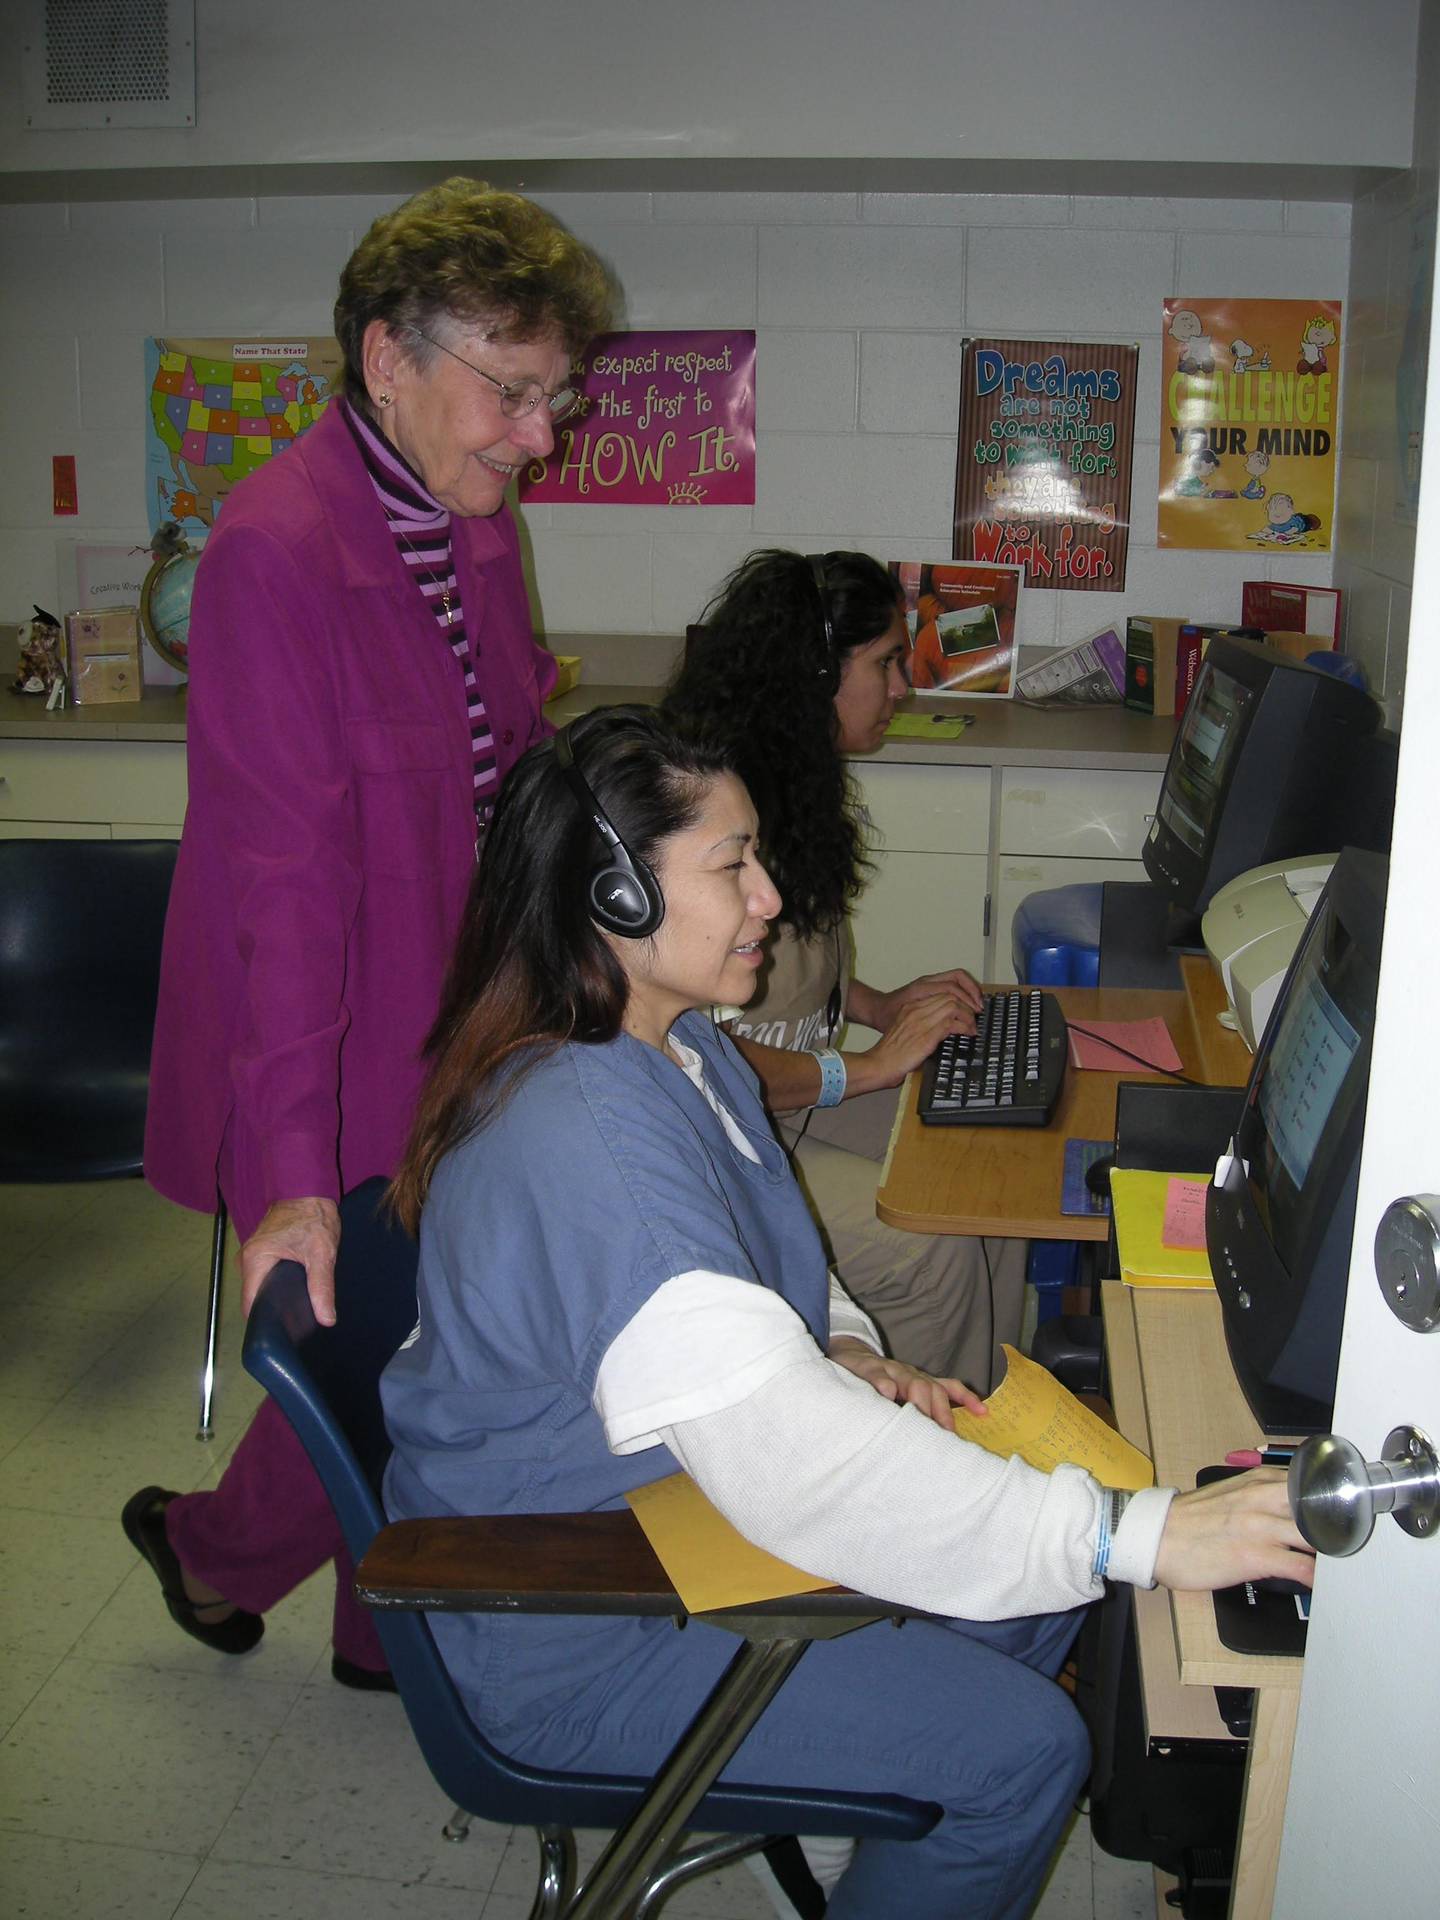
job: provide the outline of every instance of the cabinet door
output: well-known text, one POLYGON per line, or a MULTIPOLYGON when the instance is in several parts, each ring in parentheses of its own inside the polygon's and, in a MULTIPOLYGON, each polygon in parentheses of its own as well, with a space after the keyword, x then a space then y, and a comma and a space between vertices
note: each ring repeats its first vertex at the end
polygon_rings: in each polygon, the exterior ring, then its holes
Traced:
POLYGON ((30 738, 0 740, 0 821, 98 821, 181 825, 186 805, 185 747, 182 742, 43 740, 30 738))
POLYGON ((1051 858, 1017 858, 1002 855, 998 861, 993 916, 994 945, 993 974, 996 981, 1011 982, 1016 978, 1011 951, 1011 927, 1015 911, 1030 893, 1075 884, 1100 883, 1108 880, 1144 882, 1148 877, 1141 861, 1051 858))
POLYGON ((33 839, 79 839, 108 840, 113 837, 108 823, 57 821, 17 821, 0 818, 0 840, 33 839))
POLYGON ((991 771, 987 768, 851 761, 850 768, 871 824, 870 842, 876 850, 962 854, 985 854, 989 841, 991 771))
POLYGON ((1162 774, 1110 769, 1007 768, 1001 772, 998 851, 1003 855, 1016 854, 1073 858, 1138 859, 1155 811, 1162 774))
POLYGON ((953 855, 888 850, 878 855, 876 868, 852 918, 856 975, 876 988, 890 989, 928 972, 961 965, 980 977, 985 957, 984 916, 988 863, 984 854, 953 855))

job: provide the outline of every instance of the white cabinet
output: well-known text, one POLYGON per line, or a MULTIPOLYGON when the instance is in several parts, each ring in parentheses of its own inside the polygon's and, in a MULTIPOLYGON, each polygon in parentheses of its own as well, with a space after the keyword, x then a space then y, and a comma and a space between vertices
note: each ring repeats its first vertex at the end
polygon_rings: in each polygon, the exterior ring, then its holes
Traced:
POLYGON ((876 988, 891 988, 927 972, 958 965, 981 975, 985 962, 985 906, 988 889, 991 770, 983 768, 869 762, 863 768, 851 765, 870 821, 867 839, 875 862, 852 919, 856 974, 876 988))
POLYGON ((1096 884, 1109 880, 1144 881, 1147 877, 1139 856, 1156 806, 1161 776, 1157 773, 1115 769, 1025 768, 1001 769, 997 839, 991 922, 993 931, 992 977, 1001 982, 1016 978, 1011 958, 1011 926, 1017 906, 1031 893, 1074 884, 1096 884))
POLYGON ((11 738, 0 738, 0 837, 178 838, 186 806, 186 770, 184 742, 11 738))
POLYGON ((1138 859, 1155 810, 1160 784, 1159 774, 1117 769, 1024 768, 1001 769, 997 851, 1002 854, 1021 853, 1069 858, 1138 859))
POLYGON ((853 918, 858 975, 877 987, 888 987, 946 965, 963 965, 984 979, 1013 980, 1010 949, 1012 915, 1027 894, 1071 884, 1146 878, 1140 857, 1162 778, 1160 769, 926 765, 869 761, 851 766, 870 817, 875 866, 853 918))

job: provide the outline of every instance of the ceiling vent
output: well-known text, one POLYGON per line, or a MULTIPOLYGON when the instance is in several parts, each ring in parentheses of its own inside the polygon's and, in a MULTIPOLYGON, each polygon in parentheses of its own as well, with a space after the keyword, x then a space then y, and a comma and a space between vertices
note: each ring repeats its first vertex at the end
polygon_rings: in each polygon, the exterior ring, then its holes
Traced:
POLYGON ((32 130, 193 127, 195 122, 194 0, 23 0, 22 84, 25 126, 32 130))

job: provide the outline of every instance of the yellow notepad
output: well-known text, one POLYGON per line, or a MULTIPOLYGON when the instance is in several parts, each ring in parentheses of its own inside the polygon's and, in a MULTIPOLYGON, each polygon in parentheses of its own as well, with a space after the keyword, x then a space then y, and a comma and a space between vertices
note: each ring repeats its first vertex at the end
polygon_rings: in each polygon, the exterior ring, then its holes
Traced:
MULTIPOLYGON (((687 1609, 694 1614, 827 1589, 832 1583, 804 1572, 754 1546, 727 1521, 686 1474, 677 1474, 632 1490, 625 1497, 687 1609)), ((1152 1463, 1066 1390, 1048 1371, 1007 1345, 1005 1382, 989 1397, 987 1418, 955 1411, 956 1434, 1003 1458, 1016 1453, 1043 1472, 1064 1461, 1084 1465, 1103 1485, 1132 1490, 1153 1484, 1152 1463)))
MULTIPOLYGON (((1188 1250, 1165 1246, 1162 1235, 1167 1191, 1174 1173, 1116 1168, 1111 1171, 1110 1186, 1119 1262, 1125 1283, 1135 1287, 1214 1289, 1208 1255, 1204 1249, 1188 1250)), ((1208 1177, 1202 1174, 1181 1176, 1202 1181, 1208 1177)))

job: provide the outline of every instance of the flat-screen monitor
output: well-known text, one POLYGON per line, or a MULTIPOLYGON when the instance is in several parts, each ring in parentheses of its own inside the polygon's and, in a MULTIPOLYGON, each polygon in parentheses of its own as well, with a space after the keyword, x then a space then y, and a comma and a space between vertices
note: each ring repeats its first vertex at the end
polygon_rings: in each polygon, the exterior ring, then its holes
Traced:
POLYGON ((1250 1407, 1267 1433, 1325 1432, 1331 1420, 1349 1267, 1369 1071, 1388 867, 1386 857, 1348 847, 1342 852, 1304 934, 1256 1053, 1231 1151, 1222 1158, 1206 1198, 1207 1243, 1232 1363, 1250 1407))
POLYGON ((1178 728, 1143 857, 1149 876, 1175 909, 1198 916, 1219 887, 1242 872, 1291 856, 1329 852, 1343 844, 1388 851, 1395 757, 1379 746, 1380 707, 1363 690, 1265 645, 1231 635, 1212 639, 1178 728))

